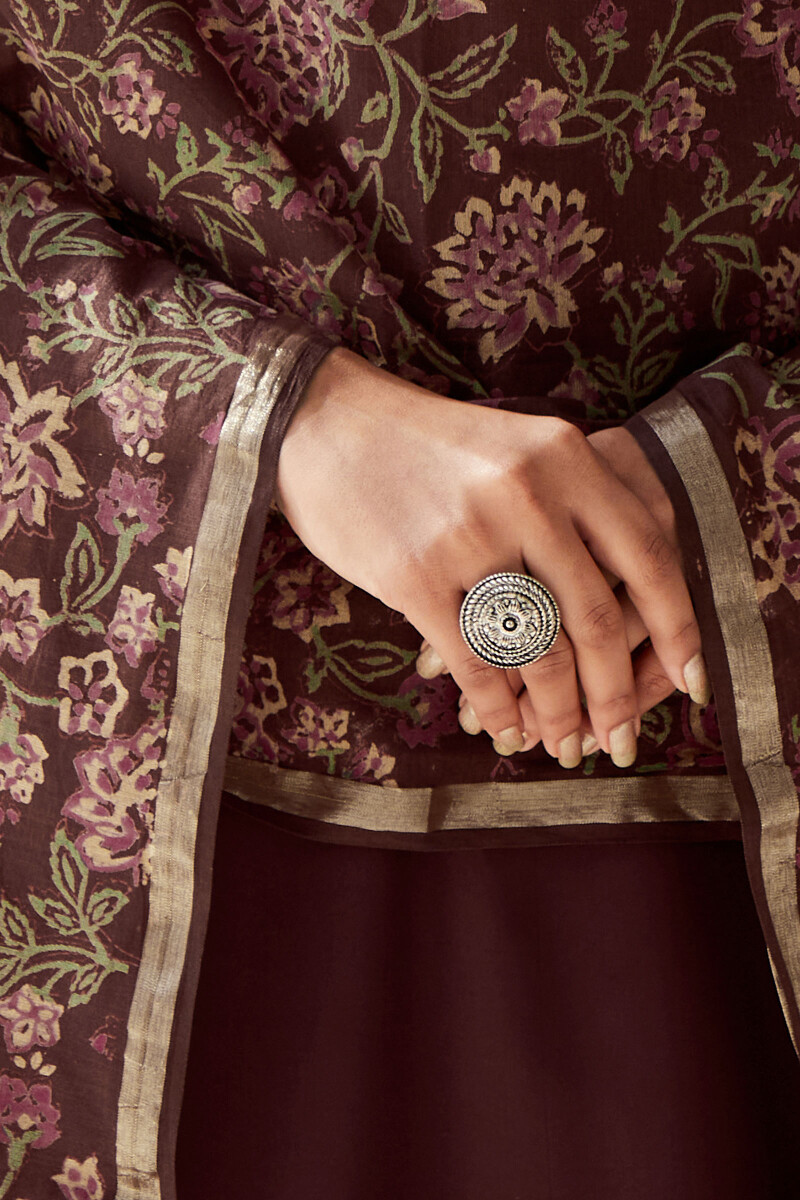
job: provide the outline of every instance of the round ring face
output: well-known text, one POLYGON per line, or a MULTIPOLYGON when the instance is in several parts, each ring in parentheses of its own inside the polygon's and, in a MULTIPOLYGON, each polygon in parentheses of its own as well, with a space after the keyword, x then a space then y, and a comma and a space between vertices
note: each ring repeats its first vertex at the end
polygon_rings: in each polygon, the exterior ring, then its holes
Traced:
POLYGON ((460 613, 460 628, 465 641, 477 656, 491 665, 501 668, 519 668, 533 663, 551 649, 560 628, 560 615, 555 599, 541 583, 529 576, 515 573, 496 573, 481 580, 466 594, 460 613))

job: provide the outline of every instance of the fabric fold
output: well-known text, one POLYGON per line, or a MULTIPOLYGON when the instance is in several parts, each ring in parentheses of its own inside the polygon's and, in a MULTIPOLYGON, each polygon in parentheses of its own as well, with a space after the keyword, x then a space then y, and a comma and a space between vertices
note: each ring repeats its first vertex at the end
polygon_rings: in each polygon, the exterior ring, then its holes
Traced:
POLYGON ((800 451, 800 356, 757 360, 748 346, 739 346, 684 381, 679 387, 637 415, 628 423, 658 471, 675 505, 687 570, 700 621, 714 690, 727 766, 739 803, 747 865, 787 1021, 796 1043, 800 1029, 800 920, 798 916, 797 857, 800 768, 800 680, 790 663, 800 630, 799 490, 797 468, 800 451))

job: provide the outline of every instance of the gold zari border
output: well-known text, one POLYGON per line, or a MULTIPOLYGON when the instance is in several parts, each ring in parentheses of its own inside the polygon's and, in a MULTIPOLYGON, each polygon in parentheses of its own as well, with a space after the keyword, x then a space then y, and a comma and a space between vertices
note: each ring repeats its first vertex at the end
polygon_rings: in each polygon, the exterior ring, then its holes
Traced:
POLYGON ((158 1134, 174 1015, 192 917, 197 823, 210 747, 218 716, 228 614, 242 537, 260 469, 262 443, 269 418, 293 371, 304 339, 278 330, 269 332, 242 371, 223 426, 193 555, 182 615, 175 700, 158 789, 153 836, 154 854, 146 933, 128 1025, 125 1057, 117 1120, 117 1200, 160 1200, 162 1190, 158 1172, 158 1134))
MULTIPOLYGON (((642 413, 672 459, 691 502, 703 546, 715 608, 725 649, 733 692, 742 761, 758 806, 761 824, 760 859, 766 898, 776 937, 795 998, 800 997, 800 923, 798 919, 798 885, 795 858, 800 805, 792 774, 784 759, 777 697, 768 637, 759 606, 750 555, 724 472, 702 421, 679 392, 674 391, 642 413)), ((785 1013, 788 1009, 781 981, 772 967, 785 1013)))
POLYGON ((385 833, 428 833, 452 830, 693 821, 737 822, 739 816, 734 794, 727 776, 625 776, 609 779, 580 778, 538 782, 441 785, 431 788, 393 788, 279 768, 260 762, 229 756, 226 766, 224 788, 241 798, 293 815, 341 826, 385 833))

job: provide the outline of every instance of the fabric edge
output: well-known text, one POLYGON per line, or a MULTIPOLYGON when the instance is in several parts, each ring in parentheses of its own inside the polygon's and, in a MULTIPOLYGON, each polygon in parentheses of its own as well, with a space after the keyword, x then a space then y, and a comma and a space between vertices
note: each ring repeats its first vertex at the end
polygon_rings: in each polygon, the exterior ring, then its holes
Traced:
POLYGON ((201 947, 208 911, 215 822, 233 694, 229 695, 242 645, 250 595, 241 591, 254 569, 267 506, 273 492, 281 439, 299 398, 320 361, 333 346, 298 321, 289 318, 264 325, 250 342, 249 361, 240 373, 221 432, 185 596, 177 670, 178 681, 156 805, 154 868, 141 963, 130 1012, 117 1124, 117 1200, 174 1200, 174 1146, 199 962, 186 959, 188 946, 201 947), (197 833, 202 815, 203 839, 198 846, 197 833), (263 501, 259 513, 254 511, 257 498, 263 501), (162 845, 169 846, 169 854, 158 854, 162 845), (198 858, 204 867, 195 879, 198 858))
POLYGON ((746 861, 779 996, 796 1050, 800 1039, 800 930, 797 919, 796 833, 800 814, 796 789, 783 758, 777 700, 768 638, 759 606, 748 549, 727 480, 710 433, 697 411, 677 388, 629 421, 628 427, 651 458, 675 504, 694 582, 693 596, 704 631, 704 647, 715 692, 726 762, 739 804, 746 861))

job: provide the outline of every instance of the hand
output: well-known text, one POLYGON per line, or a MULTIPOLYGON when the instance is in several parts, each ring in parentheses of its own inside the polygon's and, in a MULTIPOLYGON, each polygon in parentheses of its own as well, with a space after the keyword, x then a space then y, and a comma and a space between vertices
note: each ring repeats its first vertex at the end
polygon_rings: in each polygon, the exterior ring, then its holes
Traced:
MULTIPOLYGON (((599 431, 589 436, 588 441, 600 452, 617 475, 651 512, 668 541, 679 555, 675 512, 669 496, 638 442, 623 426, 599 431)), ((668 697, 675 690, 652 646, 647 645, 634 656, 634 672, 640 716, 668 697)), ((685 668, 686 683, 692 699, 702 705, 710 700, 710 684, 703 659, 701 655, 685 668)), ((619 597, 630 651, 634 651, 647 639, 647 632, 636 610, 624 593, 619 597)), ((531 746, 538 741, 534 720, 527 713, 528 706, 521 679, 516 673, 509 673, 509 683, 517 694, 531 746)), ((418 660, 418 669, 425 677, 433 677, 448 668, 425 642, 418 660)), ((461 694, 459 720, 466 732, 477 735, 482 728, 467 698, 461 694)), ((598 745, 585 718, 582 729, 583 753, 592 753, 598 745)), ((564 766, 577 765, 573 760, 564 766)))
POLYGON ((595 736, 621 766, 634 761, 638 706, 622 611, 602 570, 622 579, 672 683, 684 687, 683 668, 700 650, 700 636, 675 552, 645 507, 575 428, 559 419, 515 414, 443 399, 370 366, 349 351, 335 350, 322 361, 287 432, 279 458, 278 493, 285 514, 307 547, 339 574, 406 615, 448 665, 482 725, 508 753, 523 748, 525 721, 506 674, 478 660, 459 635, 458 612, 465 592, 481 578, 496 571, 529 571, 554 593, 561 607, 563 630, 550 653, 521 672, 539 734, 551 755, 582 726, 577 667, 595 736))

